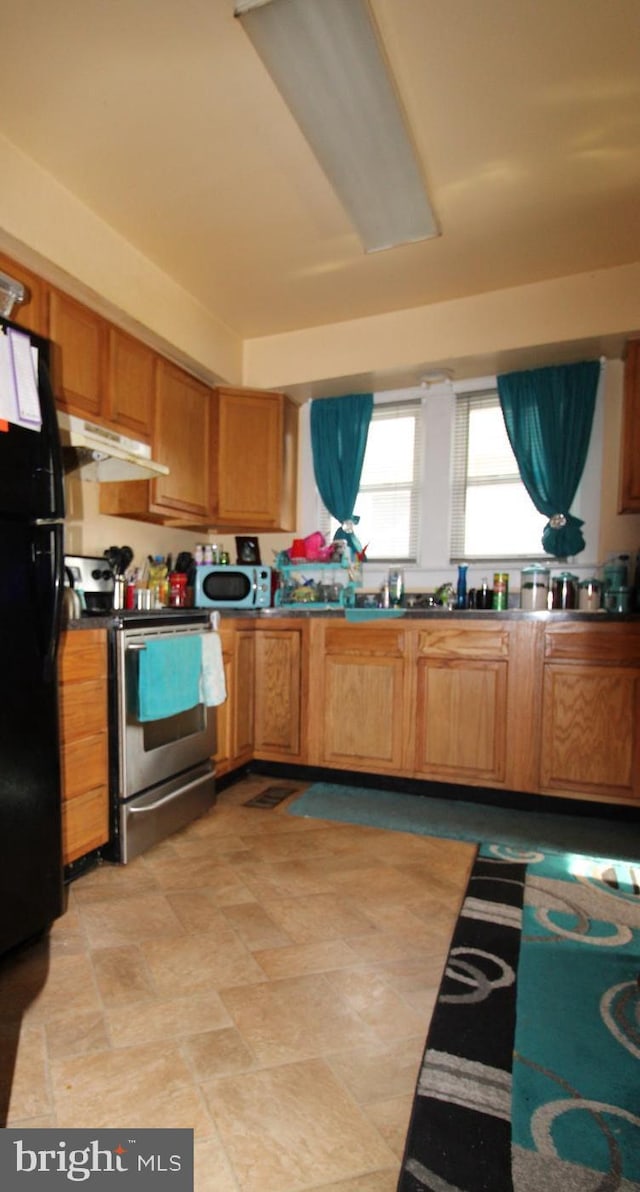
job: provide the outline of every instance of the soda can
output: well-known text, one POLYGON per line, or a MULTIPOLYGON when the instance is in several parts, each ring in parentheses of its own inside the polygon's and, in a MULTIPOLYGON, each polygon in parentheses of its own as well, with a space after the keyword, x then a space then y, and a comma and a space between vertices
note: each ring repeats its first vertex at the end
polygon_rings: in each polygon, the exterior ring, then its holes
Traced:
POLYGON ((493 589, 492 608, 500 611, 508 609, 508 597, 509 573, 494 573, 493 589))

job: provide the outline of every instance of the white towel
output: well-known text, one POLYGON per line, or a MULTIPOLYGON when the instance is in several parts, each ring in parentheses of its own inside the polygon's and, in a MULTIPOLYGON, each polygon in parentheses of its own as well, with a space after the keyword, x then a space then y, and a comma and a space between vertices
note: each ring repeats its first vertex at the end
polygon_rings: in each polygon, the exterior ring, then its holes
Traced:
POLYGON ((224 702, 227 697, 220 635, 212 631, 202 635, 202 667, 200 681, 200 693, 201 701, 207 706, 216 706, 224 702))

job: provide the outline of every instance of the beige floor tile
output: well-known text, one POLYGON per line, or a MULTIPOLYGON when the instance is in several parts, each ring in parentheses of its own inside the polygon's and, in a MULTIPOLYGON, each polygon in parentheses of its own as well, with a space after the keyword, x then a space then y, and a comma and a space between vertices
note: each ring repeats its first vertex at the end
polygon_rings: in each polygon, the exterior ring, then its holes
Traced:
POLYGON ((254 957, 270 979, 274 979, 320 972, 353 965, 356 960, 354 953, 343 940, 329 940, 311 944, 300 944, 254 952, 254 957))
POLYGON ((294 899, 268 899, 264 904, 269 914, 294 943, 309 943, 333 939, 349 939, 353 936, 360 936, 368 932, 375 933, 375 928, 371 921, 357 909, 357 905, 336 894, 320 894, 294 899))
POLYGON ((350 1006, 342 994, 332 988, 323 975, 292 978, 223 991, 221 997, 242 1036, 261 1064, 270 1065, 321 1055, 375 1041, 375 1033, 350 1006))
POLYGON ((15 1120, 26 1119, 50 1114, 52 1107, 47 1068, 47 1050, 43 1026, 23 1026, 19 1038, 19 1047, 14 1052, 13 1041, 4 1030, 0 1034, 0 1045, 2 1049, 2 1069, 3 1103, 6 1107, 7 1121, 9 1125, 15 1120), (11 1077, 10 1090, 6 1084, 7 1076, 11 1077), (11 1072, 4 1067, 9 1062, 11 1072))
POLYGON ((129 943, 139 943, 142 939, 175 937, 182 935, 183 929, 165 896, 159 892, 149 892, 132 899, 119 897, 81 903, 79 908, 81 920, 91 948, 114 947, 129 943))
POLYGON ((375 1032, 378 1037, 384 1041, 415 1036, 423 1030, 425 1025, 422 1014, 410 1006, 401 994, 389 987, 382 973, 373 968, 351 968, 325 973, 325 979, 333 988, 341 993, 347 1003, 375 1032))
POLYGON ((86 953, 56 953, 46 958, 37 946, 27 949, 18 956, 12 968, 6 970, 0 982, 0 1014, 3 1020, 19 1015, 24 1022, 41 1022, 84 1012, 102 1010, 90 960, 86 953))
POLYGON ((239 866, 245 883, 258 899, 266 898, 293 897, 332 892, 332 886, 326 875, 320 862, 300 861, 276 862, 275 863, 261 862, 239 866))
POLYGON ((355 1105, 322 1060, 291 1064, 240 1076, 227 1077, 203 1086, 209 1106, 242 1192, 294 1192, 307 1188, 320 1177, 325 1183, 368 1173, 377 1167, 391 1167, 395 1157, 378 1132, 355 1105))
POLYGON ((397 1166, 391 1168, 359 1176, 354 1179, 342 1180, 328 1184, 314 1184, 311 1192, 396 1192, 398 1176, 397 1166))
POLYGON ((276 948, 288 945, 292 942, 289 936, 276 923, 270 916, 265 909, 256 903, 224 907, 224 917, 237 933, 248 949, 254 952, 261 949, 276 948))
POLYGON ((89 870, 71 886, 69 894, 70 902, 76 906, 88 902, 120 897, 131 898, 140 894, 151 892, 157 888, 152 875, 148 871, 142 858, 138 858, 126 866, 106 862, 97 864, 95 868, 89 870))
POLYGON ((383 1044, 378 1043, 372 1046, 358 1048, 328 1056, 327 1061, 331 1069, 360 1105, 367 1106, 373 1103, 413 1093, 424 1050, 424 1036, 420 1035, 383 1044))
POLYGON ((117 1048, 152 1042, 158 1043, 228 1026, 231 1022, 230 1016, 216 993, 212 991, 195 996, 155 999, 152 1003, 146 1002, 129 1003, 107 1011, 106 1020, 112 1047, 117 1048))
POLYGON ((410 1119, 413 1100, 413 1093, 404 1096, 373 1103, 366 1107, 366 1114, 376 1127, 389 1147, 401 1162, 410 1119))
POLYGON ((102 1051, 109 1047, 109 1041, 104 1014, 100 1012, 86 1012, 72 1015, 68 1018, 61 1018, 46 1024, 45 1029, 48 1055, 51 1059, 84 1054, 97 1051, 102 1051))
POLYGON ((191 1073, 177 1046, 147 1045, 51 1062, 50 1066, 53 1095, 58 1125, 64 1128, 78 1127, 105 1128, 157 1127, 193 1128, 197 1137, 207 1138, 211 1133, 211 1122, 199 1092, 192 1082, 191 1073))
POLYGON ((100 995, 104 1004, 108 1006, 139 1001, 149 1001, 155 995, 155 988, 143 955, 138 946, 130 945, 125 947, 100 949, 92 952, 92 963, 100 995))
POLYGON ((181 923, 185 932, 191 934, 197 934, 228 929, 229 924, 224 918, 221 912, 227 897, 230 904, 237 905, 244 901, 255 902, 252 894, 237 883, 234 889, 230 888, 226 894, 219 896, 210 890, 199 891, 176 892, 167 894, 168 901, 173 911, 181 923))
POLYGON ((141 945, 145 959, 159 995, 163 997, 178 994, 205 992, 265 980, 265 974, 229 926, 224 935, 218 932, 149 941, 141 945))
POLYGON ((45 939, 0 963, 0 1108, 14 1126, 82 1127, 181 1126, 196 1128, 196 1192, 395 1192, 404 1130, 433 1006, 475 847, 298 817, 281 806, 270 811, 245 808, 244 801, 276 781, 253 774, 222 793, 212 811, 128 865, 98 864, 68 886, 68 910, 45 939))
POLYGON ((255 1058, 237 1029, 233 1026, 190 1036, 183 1041, 182 1052, 194 1073, 195 1079, 199 1082, 238 1072, 245 1072, 257 1066, 255 1058))
POLYGON ((231 1166, 221 1143, 215 1135, 203 1140, 194 1142, 194 1186, 195 1192, 238 1192, 238 1185, 233 1174, 231 1166))

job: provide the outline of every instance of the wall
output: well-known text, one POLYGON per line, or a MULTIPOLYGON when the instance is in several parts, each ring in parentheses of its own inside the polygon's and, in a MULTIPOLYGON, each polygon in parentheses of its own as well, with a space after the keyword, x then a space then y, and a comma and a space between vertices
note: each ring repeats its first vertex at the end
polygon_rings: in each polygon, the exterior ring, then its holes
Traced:
POLYGON ((607 367, 607 385, 605 399, 605 420, 604 424, 599 553, 603 560, 608 552, 633 553, 640 550, 640 514, 617 514, 618 502, 622 425, 623 391, 623 361, 611 361, 607 367))
POLYGON ((32 270, 111 318, 117 315, 122 326, 187 367, 195 361, 204 380, 240 383, 243 350, 240 338, 207 310, 47 173, 0 135, 0 248, 32 270))

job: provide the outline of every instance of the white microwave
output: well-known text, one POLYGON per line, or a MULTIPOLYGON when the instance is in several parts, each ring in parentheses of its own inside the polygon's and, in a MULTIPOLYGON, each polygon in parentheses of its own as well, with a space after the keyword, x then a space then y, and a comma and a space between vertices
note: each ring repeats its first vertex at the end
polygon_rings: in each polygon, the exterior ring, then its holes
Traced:
POLYGON ((194 589, 194 606, 199 608, 236 609, 245 609, 269 607, 271 603, 271 568, 260 565, 247 566, 243 565, 205 565, 197 565, 194 589))

